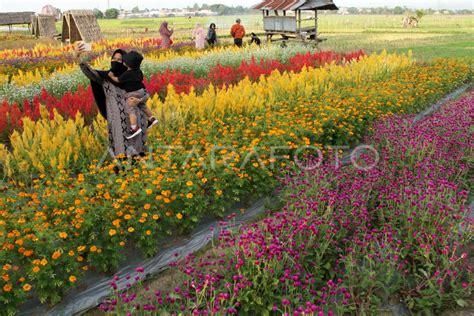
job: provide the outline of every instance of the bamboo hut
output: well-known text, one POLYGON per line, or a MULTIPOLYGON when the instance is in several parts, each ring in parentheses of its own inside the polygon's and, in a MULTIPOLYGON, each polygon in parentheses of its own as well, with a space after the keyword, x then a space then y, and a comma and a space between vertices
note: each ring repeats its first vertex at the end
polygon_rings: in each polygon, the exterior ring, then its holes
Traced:
POLYGON ((52 15, 40 14, 33 16, 32 31, 33 35, 37 37, 48 37, 52 38, 56 36, 57 30, 56 32, 55 17, 52 15))
POLYGON ((32 15, 34 15, 34 12, 8 12, 4 13, 0 13, 0 25, 3 26, 8 25, 11 32, 13 25, 17 25, 26 24, 30 27, 32 20, 32 15))
POLYGON ((93 42, 102 39, 101 31, 96 18, 94 14, 91 10, 70 10, 63 13, 62 34, 62 42, 68 42, 73 43, 77 41, 93 42))
POLYGON ((280 35, 282 40, 293 38, 305 41, 312 40, 321 41, 322 39, 318 38, 318 10, 338 10, 337 6, 330 0, 266 0, 252 7, 255 9, 261 10, 263 14, 263 21, 264 29, 266 34, 267 40, 272 40, 273 35, 280 35), (313 16, 309 17, 304 17, 302 13, 306 11, 313 12, 313 16))

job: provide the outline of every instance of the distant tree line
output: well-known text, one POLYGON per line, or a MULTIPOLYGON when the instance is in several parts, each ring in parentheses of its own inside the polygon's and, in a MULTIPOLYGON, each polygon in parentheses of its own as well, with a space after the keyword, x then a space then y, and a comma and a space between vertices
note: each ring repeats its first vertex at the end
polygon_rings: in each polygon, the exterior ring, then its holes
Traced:
MULTIPOLYGON (((368 8, 362 8, 350 7, 346 9, 347 13, 358 15, 368 14, 385 15, 405 15, 414 14, 419 11, 426 15, 435 14, 438 10, 434 9, 413 10, 406 7, 396 6, 393 8, 384 7, 368 8)), ((203 10, 209 10, 215 12, 219 15, 240 15, 256 13, 256 10, 244 7, 242 5, 236 6, 229 6, 221 4, 215 4, 209 5, 205 3, 201 5, 196 3, 192 6, 188 6, 186 10, 197 12, 203 10)), ((95 15, 98 19, 106 18, 109 19, 113 19, 117 18, 120 12, 117 8, 111 8, 103 12, 96 8, 93 11, 95 15)), ((474 14, 473 10, 463 9, 465 10, 439 10, 440 12, 444 14, 474 14)), ((149 9, 140 10, 139 7, 134 7, 131 11, 134 13, 138 13, 144 11, 149 11, 149 9)), ((338 14, 338 11, 327 11, 328 14, 338 14)), ((174 9, 173 11, 178 11, 178 9, 174 9)))
POLYGON ((246 14, 250 14, 255 12, 256 11, 249 8, 243 7, 242 5, 234 6, 229 6, 221 4, 215 4, 209 5, 205 3, 201 5, 197 4, 196 2, 193 6, 189 6, 186 8, 190 11, 194 11, 196 12, 202 10, 209 10, 217 13, 220 15, 225 15, 246 14))
MULTIPOLYGON (((418 11, 422 11, 424 15, 429 15, 434 14, 439 11, 431 8, 420 10, 416 10, 405 7, 397 6, 392 8, 386 7, 364 8, 348 7, 346 11, 350 14, 365 14, 388 15, 401 15, 412 14, 418 11)), ((466 10, 468 9, 460 10, 454 10, 440 9, 439 12, 446 14, 473 14, 473 10, 466 10)), ((337 11, 331 12, 337 14, 337 11)))

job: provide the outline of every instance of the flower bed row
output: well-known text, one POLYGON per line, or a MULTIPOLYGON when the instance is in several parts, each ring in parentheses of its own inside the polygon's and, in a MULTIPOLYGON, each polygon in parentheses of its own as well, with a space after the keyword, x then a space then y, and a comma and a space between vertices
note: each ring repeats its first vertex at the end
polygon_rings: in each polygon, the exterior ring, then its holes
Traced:
POLYGON ((440 112, 413 127, 412 116, 386 118, 374 125, 373 136, 364 140, 380 153, 380 161, 375 163, 373 152, 365 152, 356 163, 375 166, 363 171, 355 167, 337 168, 332 162, 311 170, 287 168, 289 174, 282 179, 281 199, 285 204, 282 210, 257 223, 237 229, 222 227, 217 245, 201 256, 190 255, 184 260, 171 265, 178 269, 167 289, 157 282, 130 289, 130 285, 143 278, 143 268, 137 268, 137 275, 129 276, 125 287, 118 289, 118 277, 111 283, 112 297, 99 306, 102 311, 123 315, 175 314, 210 315, 242 314, 263 315, 272 313, 287 315, 376 315, 384 312, 384 304, 394 299, 410 309, 413 314, 440 314, 443 309, 466 305, 465 298, 471 295, 474 283, 468 255, 461 250, 472 238, 472 221, 465 205, 468 193, 462 185, 469 176, 469 163, 465 158, 473 155, 472 120, 474 113, 474 91, 459 100, 444 106, 440 112))
MULTIPOLYGON (((184 73, 188 73, 192 72, 198 77, 205 77, 208 73, 210 68, 217 65, 238 67, 243 60, 249 62, 253 58, 260 60, 278 60, 283 63, 287 62, 289 58, 299 53, 303 54, 307 52, 308 48, 302 45, 293 45, 283 50, 275 46, 267 46, 259 48, 249 47, 242 49, 238 49, 234 47, 219 47, 212 49, 201 51, 179 50, 178 52, 171 50, 161 51, 163 50, 153 51, 145 55, 145 60, 141 67, 144 73, 147 78, 159 72, 162 73, 168 70, 179 70, 184 73)), ((12 83, 0 85, 0 100, 6 99, 10 103, 16 102, 22 104, 25 99, 30 101, 44 89, 50 94, 56 97, 60 97, 67 92, 73 92, 77 90, 79 85, 87 86, 88 82, 77 67, 76 70, 68 74, 53 74, 50 76, 45 76, 43 80, 26 85, 17 85, 12 83)), ((108 69, 110 66, 110 54, 107 54, 102 57, 94 60, 94 67, 98 69, 108 69)))
MULTIPOLYGON (((274 161, 271 156, 271 146, 287 146, 284 152, 305 144, 347 144, 358 140, 375 118, 393 113, 418 111, 437 98, 469 78, 470 66, 461 63, 444 61, 428 65, 413 65, 407 57, 382 54, 372 56, 345 66, 328 66, 302 74, 289 74, 279 79, 281 84, 291 82, 294 77, 318 82, 324 89, 314 89, 314 85, 293 90, 278 89, 279 98, 271 97, 276 103, 269 105, 264 103, 253 110, 238 107, 232 113, 233 99, 225 99, 224 111, 212 119, 190 120, 186 126, 150 135, 150 145, 154 150, 149 159, 139 164, 131 165, 127 172, 114 175, 113 164, 101 167, 94 164, 71 172, 74 168, 65 158, 72 160, 80 158, 83 166, 100 146, 91 139, 85 142, 91 131, 78 121, 56 121, 53 126, 48 117, 36 123, 26 120, 24 132, 12 141, 12 153, 0 150, 1 161, 29 173, 31 163, 52 166, 51 160, 56 159, 55 166, 31 182, 13 181, 22 175, 16 171, 10 175, 12 179, 0 195, 0 255, 8 275, 0 280, 2 310, 12 311, 34 291, 41 301, 57 302, 65 289, 80 281, 83 271, 92 268, 103 271, 113 271, 123 257, 122 248, 130 242, 148 255, 156 253, 156 241, 165 236, 188 231, 205 215, 222 215, 225 208, 244 197, 267 193, 275 185, 275 176, 286 161, 274 161), (314 74, 331 73, 322 79, 314 74), (48 142, 47 150, 36 150, 48 142), (75 148, 76 144, 81 144, 89 148, 75 148), (164 143, 173 147, 160 149, 164 143), (61 138, 63 147, 57 145, 61 138), (51 142, 53 132, 56 140, 51 142)), ((257 82, 245 97, 250 99, 261 93, 257 82)), ((223 95, 236 87, 222 90, 223 95)))
MULTIPOLYGON (((10 77, 15 76, 20 71, 26 72, 41 69, 43 77, 53 73, 57 68, 61 68, 74 62, 74 45, 56 46, 38 44, 34 49, 13 49, 0 51, 0 64, 1 68, 0 75, 10 77)), ((93 43, 91 55, 96 58, 105 54, 109 54, 117 48, 120 47, 127 50, 138 49, 146 53, 158 51, 161 44, 161 39, 153 38, 125 38, 127 39, 105 40, 93 43)), ((180 42, 173 45, 170 51, 179 52, 184 48, 192 48, 192 42, 180 42)))
MULTIPOLYGON (((285 65, 277 60, 262 60, 258 63, 255 59, 251 59, 249 63, 243 62, 237 67, 218 65, 210 69, 207 77, 196 77, 195 72, 184 73, 179 70, 167 70, 163 73, 152 74, 149 79, 145 81, 145 86, 151 95, 157 94, 161 99, 166 97, 168 86, 172 85, 176 93, 189 93, 192 89, 196 92, 202 91, 211 84, 218 87, 232 85, 247 77, 252 81, 256 81, 262 76, 268 76, 275 70, 280 72, 289 71, 299 72, 305 67, 318 67, 326 63, 356 60, 365 54, 361 51, 343 55, 332 52, 324 52, 300 54, 293 55, 285 65)), ((32 120, 37 120, 40 116, 40 106, 44 104, 52 117, 54 109, 65 118, 74 118, 79 111, 85 119, 90 122, 97 113, 90 87, 85 90, 80 84, 76 93, 67 92, 59 98, 53 96, 43 89, 40 95, 36 96, 32 102, 24 100, 21 106, 16 103, 10 104, 5 100, 0 107, 0 140, 6 140, 13 130, 22 128, 22 118, 28 117, 32 120)))

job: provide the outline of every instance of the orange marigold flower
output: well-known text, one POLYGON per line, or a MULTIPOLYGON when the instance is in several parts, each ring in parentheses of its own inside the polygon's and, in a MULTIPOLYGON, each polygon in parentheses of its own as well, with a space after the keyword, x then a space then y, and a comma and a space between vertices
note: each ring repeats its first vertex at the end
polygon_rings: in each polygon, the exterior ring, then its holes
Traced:
POLYGON ((151 231, 149 230, 147 230, 146 233, 146 235, 149 235, 147 236, 151 235, 151 231))
POLYGON ((26 293, 27 292, 31 290, 31 285, 30 284, 27 284, 23 285, 23 289, 26 293))
POLYGON ((37 266, 36 266, 32 269, 33 273, 38 273, 40 270, 41 269, 37 266))
POLYGON ((72 283, 76 282, 77 278, 73 275, 72 275, 70 276, 69 277, 69 281, 72 283))
POLYGON ((147 203, 147 204, 144 205, 144 209, 147 210, 151 208, 151 205, 147 203))
POLYGON ((187 186, 189 187, 193 185, 193 182, 191 181, 187 181, 186 183, 186 187, 187 186))
POLYGON ((176 214, 177 219, 180 220, 184 217, 183 216, 181 213, 177 213, 179 214, 176 214))
POLYGON ((90 251, 92 252, 96 252, 97 251, 97 247, 94 245, 90 247, 90 251))
POLYGON ((109 235, 112 236, 114 236, 116 234, 116 230, 112 229, 109 230, 109 235))
POLYGON ((3 270, 8 271, 10 269, 11 269, 12 266, 10 264, 6 264, 3 266, 3 270))
POLYGON ((55 261, 56 260, 60 257, 61 257, 61 252, 58 250, 57 250, 53 253, 52 257, 55 261))
POLYGON ((59 235, 60 238, 65 239, 69 236, 68 235, 66 232, 60 232, 59 235))
POLYGON ((191 193, 189 193, 185 196, 189 199, 192 199, 193 198, 193 194, 191 193))
POLYGON ((152 216, 153 220, 157 220, 161 217, 157 214, 155 214, 152 216))
POLYGON ((3 273, 2 278, 5 282, 7 282, 11 279, 10 278, 8 274, 4 274, 3 273))
POLYGON ((223 190, 217 190, 216 193, 218 196, 221 196, 223 192, 221 191, 223 190))
POLYGON ((48 263, 47 259, 43 258, 44 259, 41 259, 40 263, 43 267, 44 266, 48 263))
POLYGON ((12 289, 12 285, 10 284, 6 284, 3 286, 3 290, 6 292, 10 292, 12 289))

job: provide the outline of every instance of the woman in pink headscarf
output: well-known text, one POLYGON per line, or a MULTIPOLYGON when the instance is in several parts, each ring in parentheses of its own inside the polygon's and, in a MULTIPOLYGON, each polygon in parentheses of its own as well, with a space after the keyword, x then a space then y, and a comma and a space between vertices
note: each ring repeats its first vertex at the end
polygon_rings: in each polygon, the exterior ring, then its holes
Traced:
POLYGON ((171 45, 171 37, 173 33, 173 30, 170 30, 168 27, 168 23, 169 22, 165 21, 161 24, 159 31, 159 34, 160 32, 162 42, 161 43, 161 48, 169 48, 171 45))
POLYGON ((200 50, 205 48, 205 32, 200 23, 197 23, 195 28, 193 31, 192 36, 195 42, 196 49, 200 50))

